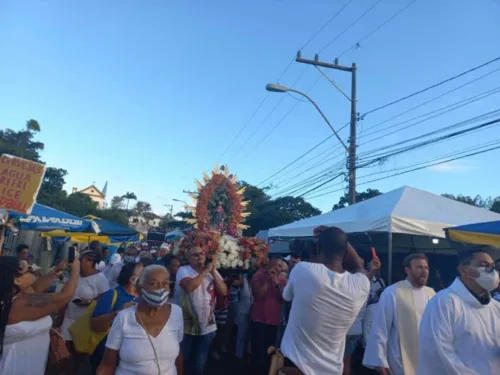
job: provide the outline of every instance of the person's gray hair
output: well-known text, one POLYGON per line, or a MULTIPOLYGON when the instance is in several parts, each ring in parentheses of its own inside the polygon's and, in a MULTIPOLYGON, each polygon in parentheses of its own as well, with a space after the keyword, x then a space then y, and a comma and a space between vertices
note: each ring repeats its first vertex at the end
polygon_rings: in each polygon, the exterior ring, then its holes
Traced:
POLYGON ((154 264, 148 266, 144 268, 140 275, 137 283, 138 287, 142 288, 146 282, 149 277, 149 274, 154 271, 162 269, 166 272, 169 277, 170 275, 168 271, 164 266, 158 264, 154 264))

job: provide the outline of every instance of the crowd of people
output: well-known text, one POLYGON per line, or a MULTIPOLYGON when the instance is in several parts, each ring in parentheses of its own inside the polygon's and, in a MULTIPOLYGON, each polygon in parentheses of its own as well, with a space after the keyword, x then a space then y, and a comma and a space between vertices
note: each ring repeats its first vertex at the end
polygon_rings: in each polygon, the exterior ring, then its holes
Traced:
POLYGON ((387 287, 380 275, 381 262, 375 255, 366 263, 349 243, 347 234, 335 227, 317 227, 313 240, 295 240, 290 243, 291 256, 271 259, 262 267, 248 272, 215 269, 215 259, 208 260, 203 248, 193 245, 181 259, 167 244, 151 251, 146 244, 119 248, 113 255, 97 241, 82 249, 72 261, 61 260, 43 276, 33 265, 28 245, 17 246, 17 257, 0 256, 0 374, 44 374, 48 360, 52 373, 74 375, 85 362, 90 363, 91 373, 99 375, 184 375, 206 375, 208 360, 232 366, 234 374, 247 372, 253 375, 346 375, 373 374, 388 375, 500 375, 500 327, 499 260, 496 264, 484 249, 459 253, 458 277, 449 287, 437 293, 427 285, 430 264, 425 254, 411 253, 402 264, 408 278, 387 287))

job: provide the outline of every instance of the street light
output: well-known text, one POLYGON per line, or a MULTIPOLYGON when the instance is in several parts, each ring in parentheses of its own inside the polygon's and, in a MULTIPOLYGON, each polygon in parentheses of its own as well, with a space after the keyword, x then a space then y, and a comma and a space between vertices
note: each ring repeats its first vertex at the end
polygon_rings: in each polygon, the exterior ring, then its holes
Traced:
POLYGON ((300 95, 304 97, 314 105, 317 110, 321 115, 336 137, 348 153, 349 149, 340 137, 336 131, 333 127, 328 119, 321 110, 315 101, 306 94, 300 91, 278 84, 270 83, 266 85, 266 90, 270 92, 283 93, 289 92, 293 92, 300 95))
POLYGON ((174 200, 172 201, 183 203, 187 206, 188 206, 188 203, 182 200, 176 199, 175 198, 171 200, 174 200))

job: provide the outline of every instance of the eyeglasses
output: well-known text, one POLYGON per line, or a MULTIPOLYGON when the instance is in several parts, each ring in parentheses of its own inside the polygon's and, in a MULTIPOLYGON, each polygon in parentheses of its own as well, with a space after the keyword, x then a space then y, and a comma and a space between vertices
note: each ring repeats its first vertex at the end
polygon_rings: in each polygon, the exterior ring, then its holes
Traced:
POLYGON ((480 266, 483 267, 487 273, 491 273, 496 270, 495 266, 494 264, 490 264, 488 265, 484 265, 480 266))

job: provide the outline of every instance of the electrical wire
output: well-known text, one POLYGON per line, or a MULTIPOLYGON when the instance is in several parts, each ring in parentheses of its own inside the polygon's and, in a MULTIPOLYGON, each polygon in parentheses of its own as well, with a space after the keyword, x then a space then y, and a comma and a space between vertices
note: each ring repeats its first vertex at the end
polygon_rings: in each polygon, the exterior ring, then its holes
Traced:
MULTIPOLYGON (((423 166, 417 167, 407 171, 400 172, 387 176, 379 178, 364 182, 360 184, 357 184, 357 186, 365 185, 370 183, 379 181, 383 180, 397 176, 413 172, 435 166, 466 158, 472 156, 474 156, 500 149, 500 145, 495 147, 492 147, 485 150, 475 152, 471 153, 458 157, 452 158, 442 161, 423 166)), ((323 196, 331 194, 335 192, 341 191, 344 189, 338 189, 336 190, 330 191, 322 194, 306 198, 309 199, 314 199, 323 196)))
POLYGON ((361 43, 368 38, 374 34, 379 30, 386 25, 404 11, 416 2, 416 0, 412 0, 402 8, 394 14, 381 24, 367 34, 363 37, 355 44, 347 49, 339 55, 336 57, 339 58, 343 56, 352 50, 360 47, 361 43))
POLYGON ((458 131, 439 137, 413 145, 408 146, 404 148, 393 151, 383 155, 374 157, 370 160, 365 163, 358 166, 357 168, 362 168, 369 165, 379 162, 386 159, 400 154, 406 152, 419 148, 426 145, 436 143, 446 139, 452 138, 457 136, 488 127, 495 125, 500 122, 500 118, 489 121, 485 123, 480 124, 470 128, 458 131))
POLYGON ((222 158, 229 150, 234 144, 238 138, 243 132, 253 119, 259 110, 261 109, 265 102, 267 100, 271 93, 269 92, 261 102, 254 112, 252 114, 250 117, 240 130, 232 140, 225 150, 220 155, 217 160, 221 160, 222 158))
MULTIPOLYGON (((271 110, 268 114, 249 137, 245 140, 243 144, 231 157, 228 161, 228 163, 240 152, 257 133, 272 115, 279 106, 284 100, 287 96, 282 96, 278 102, 271 110)), ((306 66, 292 84, 292 86, 296 84, 303 76, 307 70, 308 67, 306 66)))
MULTIPOLYGON (((492 126, 500 122, 500 118, 495 120, 488 122, 466 129, 452 133, 439 137, 412 145, 375 156, 361 164, 358 164, 357 169, 365 168, 376 163, 386 160, 390 157, 415 150, 421 148, 446 140, 456 137, 464 135, 468 133, 492 126)), ((279 193, 288 193, 291 189, 315 183, 322 179, 326 179, 330 174, 325 173, 317 177, 307 178, 289 188, 285 189, 286 190, 279 193)), ((485 118, 488 114, 469 120, 467 121, 476 121, 481 118, 485 118)), ((423 137, 422 135, 416 139, 423 137)), ((451 125, 447 128, 450 129, 451 125)), ((434 132, 428 134, 434 134, 434 132)), ((331 170, 333 168, 327 168, 331 170)), ((459 125, 457 124, 452 126, 459 125)))
MULTIPOLYGON (((323 25, 318 31, 309 38, 299 50, 300 51, 307 47, 316 37, 340 15, 343 11, 353 0, 350 0, 346 3, 325 23, 323 25)), ((280 83, 281 80, 290 68, 295 61, 295 57, 293 57, 277 80, 277 83, 280 83)))
POLYGON ((302 50, 308 46, 324 29, 334 21, 353 0, 350 0, 342 6, 322 27, 299 49, 302 50))
POLYGON ((380 4, 382 0, 378 0, 360 16, 348 26, 333 39, 324 46, 319 52, 320 53, 330 46, 337 40, 354 26, 369 13, 379 4, 380 4))
MULTIPOLYGON (((419 162, 404 166, 393 169, 390 172, 393 172, 403 170, 425 164, 434 162, 445 158, 457 156, 471 151, 498 144, 500 144, 500 138, 495 140, 491 141, 470 147, 449 153, 448 153, 419 162)), ((370 173, 360 176, 359 175, 357 179, 358 181, 374 175, 384 174, 389 172, 388 170, 370 173)), ((335 186, 339 186, 343 183, 338 183, 333 186, 329 186, 318 190, 318 192, 330 189, 335 186)))
POLYGON ((373 129, 377 127, 404 115, 412 111, 430 103, 443 97, 460 89, 478 81, 500 70, 500 68, 498 68, 463 84, 459 86, 445 92, 428 100, 423 102, 404 111, 378 123, 368 128, 373 129))
POLYGON ((362 145, 365 145, 394 134, 410 128, 417 125, 438 117, 462 107, 468 105, 492 95, 496 94, 500 92, 500 87, 499 87, 463 100, 452 104, 427 113, 413 118, 384 128, 374 132, 371 132, 365 135, 366 136, 377 134, 383 131, 388 130, 409 122, 429 115, 440 111, 443 111, 416 122, 410 124, 404 127, 368 140, 362 143, 362 145))
MULTIPOLYGON (((254 148, 243 157, 242 161, 246 160, 246 158, 250 155, 260 146, 265 142, 268 138, 279 126, 293 111, 298 105, 302 101, 296 101, 294 104, 268 132, 255 146, 254 148)), ((310 92, 320 80, 321 76, 319 76, 316 80, 309 88, 306 92, 306 94, 310 92)))
POLYGON ((341 173, 340 173, 328 180, 321 184, 316 186, 317 187, 312 188, 304 193, 303 193, 298 197, 303 197, 308 194, 314 191, 327 184, 341 176, 345 176, 345 173, 343 172, 341 173))
POLYGON ((333 137, 334 135, 332 134, 324 139, 300 156, 288 164, 284 167, 265 179, 259 183, 258 182, 257 186, 261 186, 261 185, 285 170, 309 154, 323 144, 333 137))
POLYGON ((408 99, 425 92, 461 77, 472 72, 482 68, 495 62, 500 60, 500 56, 491 60, 479 65, 465 71, 454 76, 448 78, 444 80, 413 93, 403 97, 381 106, 375 108, 369 111, 364 113, 361 117, 365 117, 367 115, 401 102, 408 99))

